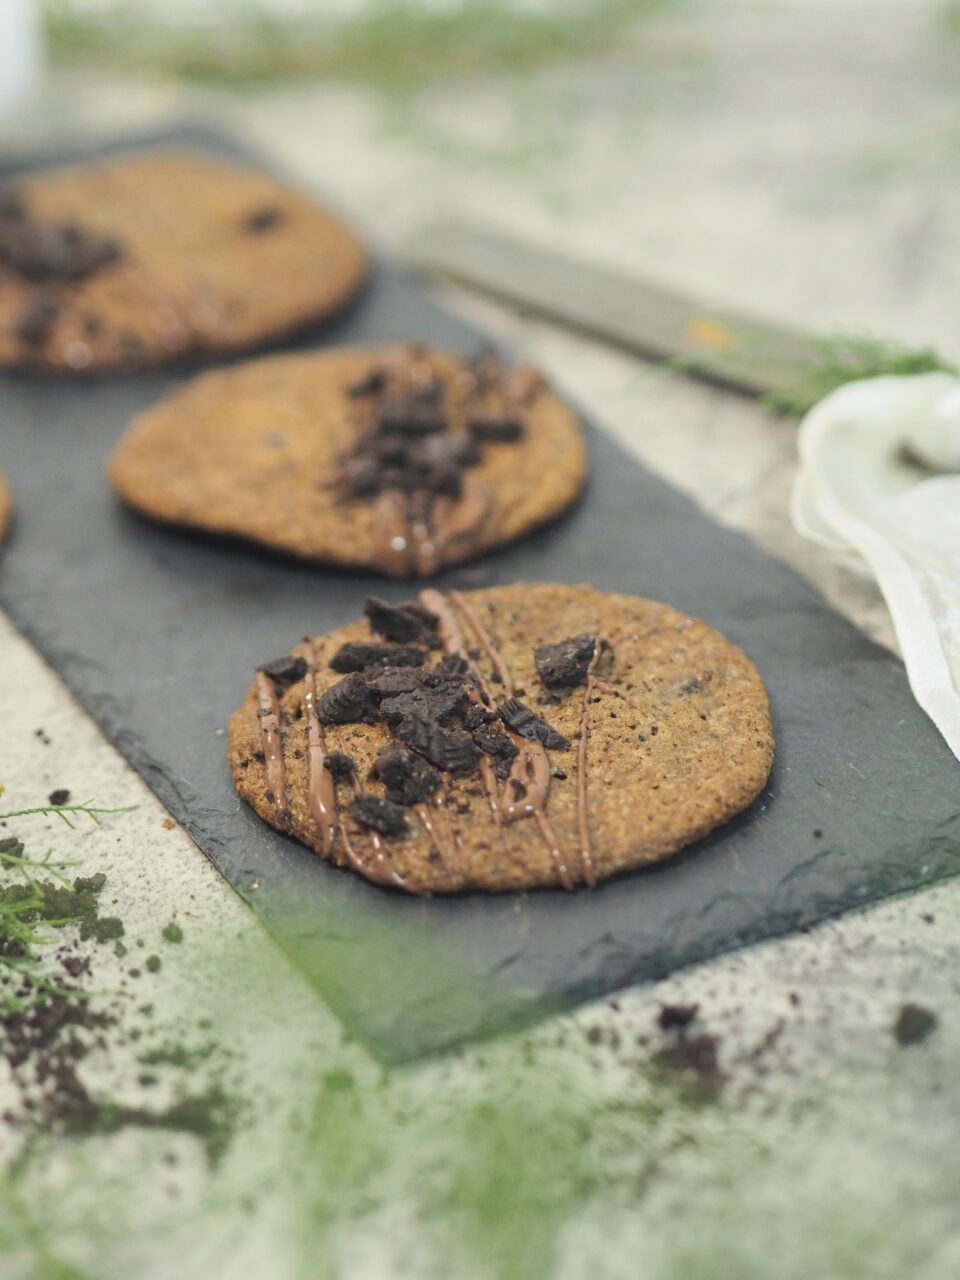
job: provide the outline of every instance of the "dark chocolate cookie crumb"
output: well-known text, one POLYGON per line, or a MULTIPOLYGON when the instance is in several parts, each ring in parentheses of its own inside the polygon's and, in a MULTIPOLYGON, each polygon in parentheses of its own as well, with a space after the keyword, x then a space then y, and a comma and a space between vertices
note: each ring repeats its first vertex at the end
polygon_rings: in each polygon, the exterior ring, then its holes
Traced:
POLYGON ((376 596, 367 597, 364 609, 372 630, 389 641, 401 644, 424 640, 425 636, 434 636, 438 623, 437 618, 415 600, 394 607, 376 596))
POLYGON ((662 1030, 673 1030, 685 1028, 693 1021, 699 1010, 699 1004, 695 1003, 690 1005, 668 1004, 662 1006, 658 1016, 658 1024, 662 1030))
POLYGON ((933 1012, 922 1006, 908 1002, 902 1006, 892 1029, 893 1034, 898 1044, 903 1047, 921 1042, 930 1036, 938 1026, 938 1018, 933 1012))
POLYGON ((392 837, 401 837, 407 834, 409 829, 403 807, 385 798, 368 793, 363 793, 355 798, 350 807, 351 816, 361 825, 374 830, 385 836, 392 837))
POLYGON ((16 336, 25 344, 32 347, 39 347, 43 345, 48 336, 59 311, 59 301, 49 291, 37 289, 30 295, 21 310, 16 323, 16 336))
POLYGON ((473 740, 477 747, 494 761, 496 774, 501 781, 507 779, 513 762, 519 753, 519 749, 499 724, 481 724, 473 733, 473 740))
POLYGON ((343 752, 332 752, 324 756, 323 764, 337 782, 349 780, 353 775, 355 767, 353 757, 343 752))
POLYGON ((258 669, 265 674, 272 678, 277 685, 285 687, 303 678, 307 670, 307 664, 304 658, 300 656, 287 655, 261 665, 258 669))
POLYGON ((466 771, 474 767, 481 755, 468 733, 458 729, 445 729, 436 723, 418 715, 408 715, 393 727, 393 732, 398 739, 423 756, 439 769, 450 772, 466 771))
POLYGON ((408 667, 391 667, 373 666, 365 668, 363 674, 368 687, 377 698, 388 698, 414 691, 422 687, 422 674, 420 669, 408 667))
POLYGON ((548 749, 563 750, 570 748, 570 741, 537 716, 514 696, 500 703, 497 709, 501 719, 515 732, 527 739, 533 741, 538 740, 548 749))
POLYGON ((407 807, 420 803, 435 793, 442 781, 441 774, 424 759, 398 743, 393 743, 381 749, 376 762, 376 776, 386 785, 388 799, 397 804, 407 807))
POLYGON ((259 234, 269 230, 278 225, 284 218, 284 211, 277 206, 268 205, 256 210, 248 215, 244 222, 244 229, 251 234, 259 234))
POLYGON ((359 398, 378 394, 384 390, 387 380, 385 370, 374 368, 366 376, 347 388, 347 394, 352 398, 359 398))
POLYGON ((421 437, 445 431, 447 424, 446 417, 437 406, 419 399, 386 400, 380 407, 377 419, 379 432, 410 437, 421 437))
POLYGON ((376 701, 360 673, 351 673, 333 685, 317 700, 316 709, 320 721, 325 724, 342 724, 359 722, 374 723, 379 716, 376 701))
POLYGON ((391 730, 406 717, 413 716, 442 725, 447 724, 466 710, 468 697, 465 687, 452 682, 437 688, 422 688, 383 699, 380 705, 380 712, 391 730))
POLYGON ((423 664, 426 656, 423 650, 409 645, 350 642, 342 645, 332 657, 329 664, 332 670, 345 674, 356 671, 361 671, 376 664, 380 664, 391 667, 417 667, 423 664))
POLYGON ((472 416, 467 423, 468 430, 473 440, 485 443, 515 443, 520 440, 523 434, 523 425, 519 418, 508 416, 499 417, 489 416, 472 416))
POLYGON ((554 643, 537 646, 534 650, 534 660, 540 677, 548 687, 572 687, 584 682, 597 645, 597 636, 582 634, 554 643))

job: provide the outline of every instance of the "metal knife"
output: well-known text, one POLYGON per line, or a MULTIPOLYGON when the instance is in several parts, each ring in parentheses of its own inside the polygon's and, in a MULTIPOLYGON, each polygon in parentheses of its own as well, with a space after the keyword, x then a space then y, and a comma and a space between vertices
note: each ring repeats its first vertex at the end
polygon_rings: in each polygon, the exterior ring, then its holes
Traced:
POLYGON ((806 366, 817 361, 818 351, 813 337, 725 306, 704 301, 646 279, 587 262, 561 252, 540 248, 484 227, 457 220, 434 223, 423 228, 405 244, 408 260, 416 269, 437 271, 569 327, 644 356, 669 361, 694 374, 762 397, 785 389, 795 380, 798 365, 806 366))

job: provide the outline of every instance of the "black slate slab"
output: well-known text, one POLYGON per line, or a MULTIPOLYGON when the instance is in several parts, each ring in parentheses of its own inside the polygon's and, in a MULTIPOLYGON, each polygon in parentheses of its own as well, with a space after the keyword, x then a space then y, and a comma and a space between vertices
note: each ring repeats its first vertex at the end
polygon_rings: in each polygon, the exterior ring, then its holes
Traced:
MULTIPOLYGON (((748 651, 768 684, 775 716, 778 754, 768 789, 748 813, 666 866, 591 891, 419 901, 366 885, 270 830, 236 799, 224 757, 224 729, 258 662, 288 649, 305 631, 322 632, 356 618, 368 590, 401 599, 404 588, 283 560, 243 546, 157 528, 121 509, 104 483, 102 464, 132 415, 187 376, 181 372, 74 382, 0 375, 0 459, 19 501, 15 534, 0 563, 0 602, 214 863, 296 958, 347 1023, 385 1058, 414 1057, 554 1007, 563 1007, 764 937, 784 933, 862 903, 955 873, 960 865, 960 769, 912 698, 901 664, 846 623, 801 579, 745 538, 714 523, 687 499, 625 455, 608 436, 588 425, 594 475, 586 498, 570 517, 483 563, 485 584, 524 579, 583 582, 666 600, 716 626, 748 651)), ((472 350, 480 336, 436 306, 414 283, 380 268, 359 304, 311 342, 420 339, 472 350)), ((440 585, 475 585, 474 578, 452 572, 440 585)), ((223 148, 223 141, 193 132, 192 140, 223 148)))

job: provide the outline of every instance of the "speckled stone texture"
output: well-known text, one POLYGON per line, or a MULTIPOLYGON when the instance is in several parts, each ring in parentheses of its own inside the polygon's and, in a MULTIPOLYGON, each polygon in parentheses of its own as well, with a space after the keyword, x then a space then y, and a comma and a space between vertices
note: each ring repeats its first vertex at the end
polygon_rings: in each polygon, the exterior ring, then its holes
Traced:
POLYGON ((157 365, 200 353, 240 351, 283 336, 339 309, 358 288, 366 271, 366 253, 353 234, 309 199, 265 176, 195 151, 137 153, 6 182, 37 227, 68 223, 91 235, 116 242, 117 258, 81 279, 30 280, 0 261, 0 365, 65 373, 157 365), (28 339, 23 336, 25 311, 40 297, 52 299, 52 318, 28 339))
MULTIPOLYGON (((496 700, 507 696, 471 615, 476 618, 513 677, 518 697, 568 741, 567 747, 546 752, 552 771, 544 813, 558 843, 545 836, 532 814, 507 824, 501 819, 511 794, 509 784, 498 787, 501 818, 496 820, 478 767, 449 778, 444 804, 407 809, 408 834, 383 840, 384 857, 401 885, 416 892, 449 892, 468 889, 509 890, 561 883, 561 863, 582 883, 592 866, 597 880, 659 861, 712 830, 750 805, 766 783, 773 757, 773 738, 768 702, 760 676, 744 654, 713 629, 662 604, 590 588, 520 584, 446 597, 460 624, 466 646, 496 700), (600 683, 552 690, 543 683, 534 664, 534 647, 588 632, 610 643, 600 683), (587 730, 585 764, 587 841, 583 839, 578 801, 580 734, 585 705, 587 730)), ((256 686, 230 723, 228 755, 239 792, 265 820, 323 852, 322 832, 310 810, 308 725, 302 678, 288 686, 279 704, 289 809, 282 809, 267 783, 256 686)), ((358 789, 383 796, 383 783, 370 781, 379 751, 395 739, 383 720, 375 724, 351 723, 327 726, 327 748, 353 756, 358 789)), ((315 641, 318 690, 347 678, 330 671, 330 659, 343 643, 375 640, 365 620, 315 641)), ((340 786, 339 805, 350 843, 360 854, 361 872, 374 876, 382 864, 370 834, 346 813, 351 789, 340 786)), ((341 837, 329 855, 340 865, 350 865, 341 837)))

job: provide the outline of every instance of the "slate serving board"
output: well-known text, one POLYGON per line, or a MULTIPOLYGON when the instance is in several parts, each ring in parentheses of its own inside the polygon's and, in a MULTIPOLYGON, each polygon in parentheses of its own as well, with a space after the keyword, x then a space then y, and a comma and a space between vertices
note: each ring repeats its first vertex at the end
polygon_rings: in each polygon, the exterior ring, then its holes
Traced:
MULTIPOLYGON (((0 375, 0 459, 19 503, 14 535, 0 562, 0 602, 118 747, 329 1000, 350 1028, 386 1059, 411 1058, 781 932, 955 872, 960 866, 960 770, 910 694, 902 664, 851 627, 796 575, 745 538, 719 525, 587 423, 593 477, 584 500, 570 516, 482 563, 484 585, 516 580, 579 582, 663 599, 721 629, 752 656, 769 686, 778 752, 769 786, 749 812, 664 866, 588 891, 424 901, 370 886, 271 830, 235 797, 225 759, 224 729, 260 661, 286 651, 306 630, 319 633, 355 619, 371 589, 400 600, 410 588, 285 560, 248 547, 154 526, 119 507, 103 480, 103 462, 133 415, 190 374, 182 371, 72 382, 0 375)), ((435 305, 414 282, 379 267, 359 301, 334 323, 297 346, 417 338, 464 350, 476 349, 481 336, 435 305)), ((236 151, 219 136, 188 128, 157 139, 236 151)), ((439 585, 476 586, 476 576, 452 571, 439 585)))

